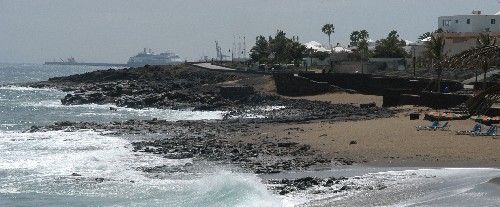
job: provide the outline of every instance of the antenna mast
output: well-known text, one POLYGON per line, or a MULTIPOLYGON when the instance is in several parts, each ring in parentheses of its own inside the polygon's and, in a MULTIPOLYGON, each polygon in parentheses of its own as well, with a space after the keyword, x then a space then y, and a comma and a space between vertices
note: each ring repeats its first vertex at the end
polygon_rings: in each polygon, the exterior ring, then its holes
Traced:
POLYGON ((247 58, 246 43, 246 38, 247 37, 243 36, 243 58, 246 59, 247 58))

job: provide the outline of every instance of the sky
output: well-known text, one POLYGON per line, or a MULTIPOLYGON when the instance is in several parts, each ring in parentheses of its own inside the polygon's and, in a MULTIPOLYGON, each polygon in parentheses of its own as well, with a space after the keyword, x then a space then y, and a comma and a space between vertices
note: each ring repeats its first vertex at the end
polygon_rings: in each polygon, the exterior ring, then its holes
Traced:
POLYGON ((248 50, 254 44, 256 35, 273 36, 278 29, 284 31, 290 36, 299 36, 301 42, 317 41, 326 44, 329 38, 320 31, 323 24, 332 23, 335 27, 335 32, 332 36, 332 43, 348 44, 349 34, 354 30, 366 29, 374 40, 385 37, 392 30, 397 30, 402 38, 414 41, 420 34, 437 29, 437 18, 441 16, 463 14, 469 14, 474 10, 480 10, 485 14, 494 14, 500 10, 500 3, 496 0, 0 0, 0 62, 9 63, 40 63, 74 56, 78 61, 123 63, 146 47, 158 52, 169 50, 188 60, 198 60, 203 56, 216 57, 215 40, 219 41, 223 50, 227 51, 239 37, 246 37, 248 50))

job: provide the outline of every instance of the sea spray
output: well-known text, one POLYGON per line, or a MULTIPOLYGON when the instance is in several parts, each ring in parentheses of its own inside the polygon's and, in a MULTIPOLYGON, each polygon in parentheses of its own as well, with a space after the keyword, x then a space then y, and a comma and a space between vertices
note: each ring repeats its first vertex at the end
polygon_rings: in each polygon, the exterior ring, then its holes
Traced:
POLYGON ((266 187, 256 175, 223 171, 177 174, 176 178, 171 178, 167 175, 158 176, 140 171, 140 167, 150 167, 162 165, 185 165, 190 160, 169 160, 156 155, 136 152, 131 151, 129 141, 118 137, 104 136, 92 130, 69 132, 58 131, 30 133, 8 132, 0 132, 0 174, 5 176, 0 177, 0 197, 8 204, 27 202, 32 200, 45 204, 64 202, 70 205, 111 204, 115 205, 122 203, 133 206, 276 206, 281 206, 281 201, 265 188, 266 187))

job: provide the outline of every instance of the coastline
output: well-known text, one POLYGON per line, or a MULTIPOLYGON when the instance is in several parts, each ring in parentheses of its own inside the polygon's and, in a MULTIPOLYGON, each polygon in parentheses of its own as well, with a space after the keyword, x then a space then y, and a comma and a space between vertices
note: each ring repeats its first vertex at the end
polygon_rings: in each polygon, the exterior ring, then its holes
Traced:
MULTIPOLYGON (((222 121, 172 123, 159 120, 130 122, 121 124, 142 131, 162 132, 162 127, 171 128, 190 128, 203 136, 217 137, 235 145, 249 144, 271 150, 275 144, 288 148, 303 146, 314 155, 327 158, 335 163, 347 164, 360 163, 374 166, 437 167, 494 167, 500 164, 499 140, 483 137, 457 136, 454 131, 469 129, 473 124, 473 120, 463 120, 451 121, 450 131, 417 131, 414 127, 428 125, 428 121, 420 120, 409 120, 409 113, 414 112, 424 113, 430 109, 408 106, 386 109, 376 107, 360 109, 359 105, 374 102, 378 107, 382 101, 380 96, 335 92, 312 96, 286 97, 277 94, 272 79, 268 76, 210 71, 185 65, 180 66, 156 66, 148 68, 132 68, 121 70, 98 71, 74 76, 52 78, 47 81, 29 84, 35 87, 54 87, 70 93, 60 101, 66 105, 75 105, 87 103, 115 103, 119 106, 135 108, 149 107, 162 108, 188 108, 230 111, 222 121), (252 87, 256 91, 236 97, 226 97, 220 90, 220 86, 229 87, 252 87), (270 106, 280 106, 282 109, 264 109, 270 106), (244 118, 249 115, 264 118, 244 118), (192 84, 184 84, 188 80, 192 84), (206 78, 213 79, 207 82, 206 78)), ((117 126, 101 124, 59 123, 52 130, 68 127, 81 128, 101 128, 113 130, 117 126)))
MULTIPOLYGON (((478 167, 496 167, 499 163, 500 152, 496 150, 500 145, 500 140, 484 137, 456 136, 453 131, 469 129, 474 122, 470 120, 452 121, 450 131, 416 131, 415 126, 429 124, 426 120, 409 120, 408 114, 415 111, 423 113, 430 109, 408 106, 393 108, 380 108, 382 97, 340 92, 327 93, 322 95, 299 97, 286 97, 277 95, 269 76, 226 74, 222 75, 217 72, 209 72, 184 66, 170 66, 166 68, 145 68, 101 71, 67 77, 53 78, 48 81, 28 84, 35 87, 53 87, 70 93, 61 100, 64 105, 77 105, 89 103, 104 104, 114 103, 121 107, 193 110, 222 110, 228 113, 220 120, 178 121, 174 122, 156 119, 119 121, 108 123, 58 122, 52 125, 32 127, 26 132, 63 131, 76 131, 83 129, 111 131, 113 136, 135 136, 143 138, 132 140, 132 152, 150 153, 172 160, 191 159, 195 162, 209 162, 224 166, 233 166, 246 173, 257 174, 275 194, 284 195, 306 192, 327 186, 329 192, 340 195, 359 188, 371 190, 384 190, 386 185, 356 183, 356 176, 364 176, 372 183, 371 176, 397 170, 411 178, 405 171, 426 169, 463 168, 474 170, 478 167), (256 91, 241 97, 225 97, 220 94, 221 87, 252 87, 256 91), (375 107, 363 108, 358 105, 375 102, 375 107), (330 174, 338 169, 348 169, 345 174, 330 174), (218 80, 206 83, 203 76, 213 77, 218 80), (168 76, 158 80, 157 75, 168 76), (194 84, 185 84, 187 79, 194 84), (361 169, 357 174, 352 172, 357 169, 361 169), (158 138, 149 138, 153 134, 158 138)), ((190 163, 183 166, 168 166, 162 165, 137 168, 144 173, 162 173, 191 172, 197 168, 190 163)), ((497 178, 491 181, 498 184, 497 178)))
POLYGON ((470 128, 474 122, 470 120, 451 121, 451 131, 416 131, 415 126, 429 124, 423 120, 410 121, 404 114, 395 115, 397 117, 346 122, 333 122, 322 120, 312 121, 305 123, 271 124, 261 127, 252 134, 244 133, 234 136, 246 140, 261 140, 267 137, 276 137, 286 138, 291 141, 310 145, 321 152, 348 158, 360 163, 376 166, 434 167, 496 167, 500 162, 500 153, 496 150, 500 145, 500 141, 489 137, 456 136, 454 131, 470 128), (258 134, 267 134, 264 137, 258 134))

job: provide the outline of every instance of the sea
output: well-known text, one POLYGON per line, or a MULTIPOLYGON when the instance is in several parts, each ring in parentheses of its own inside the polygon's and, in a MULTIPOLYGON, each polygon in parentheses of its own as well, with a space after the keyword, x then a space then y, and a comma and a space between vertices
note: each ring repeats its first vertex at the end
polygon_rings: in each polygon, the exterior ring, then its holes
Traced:
POLYGON ((117 136, 105 131, 82 130, 78 131, 54 131, 29 133, 25 131, 34 125, 47 125, 59 121, 82 121, 103 123, 133 119, 198 120, 215 120, 224 117, 225 111, 204 112, 183 110, 133 109, 118 107, 116 111, 108 110, 112 105, 93 105, 63 106, 59 100, 67 93, 53 89, 41 89, 18 86, 22 83, 46 80, 51 77, 64 76, 109 68, 84 66, 52 66, 37 64, 10 64, 0 63, 0 206, 17 206, 21 207, 42 206, 174 206, 185 207, 206 206, 210 207, 227 206, 249 207, 254 206, 439 206, 500 206, 500 187, 487 181, 500 175, 500 170, 495 168, 400 168, 373 167, 360 165, 335 167, 320 171, 287 172, 270 175, 258 175, 247 173, 233 166, 222 166, 212 163, 197 163, 194 172, 172 172, 144 173, 140 167, 193 165, 192 159, 172 160, 153 154, 132 151, 131 142, 148 138, 137 135, 117 136), (300 178, 305 176, 334 177, 344 176, 350 178, 344 185, 352 186, 350 190, 339 192, 320 187, 283 195, 274 192, 266 179, 300 178))

